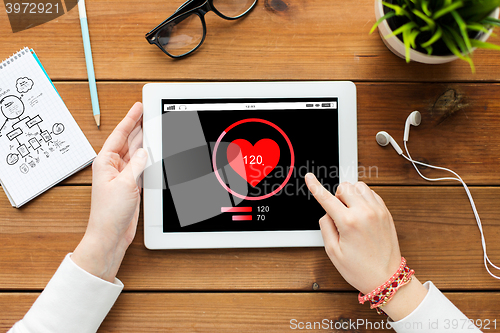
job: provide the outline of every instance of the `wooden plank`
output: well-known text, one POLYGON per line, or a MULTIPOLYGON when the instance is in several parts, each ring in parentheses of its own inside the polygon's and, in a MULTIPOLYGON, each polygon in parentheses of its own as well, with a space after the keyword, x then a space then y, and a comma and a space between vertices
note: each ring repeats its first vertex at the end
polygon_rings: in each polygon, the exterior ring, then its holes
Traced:
MULTIPOLYGON (((158 251, 147 250, 143 244, 143 224, 141 220, 137 235, 125 258, 118 276, 126 286, 127 290, 223 290, 262 291, 270 290, 311 291, 315 283, 320 291, 339 290, 353 290, 342 278, 330 262, 322 248, 232 249, 158 251)), ((466 196, 460 187, 387 187, 373 187, 385 200, 394 217, 403 254, 422 281, 431 280, 440 288, 447 290, 479 290, 498 289, 498 282, 488 275, 483 265, 483 254, 478 230, 466 196)), ((90 186, 65 186, 55 188, 18 210, 9 207, 6 197, 0 197, 0 290, 42 290, 65 255, 76 247, 85 230, 90 206, 90 186)), ((500 243, 495 241, 500 235, 500 206, 496 203, 500 193, 499 187, 475 187, 470 190, 475 198, 478 210, 482 218, 490 259, 498 265, 500 261, 500 243)), ((320 216, 310 216, 314 220, 320 216)))
MULTIPOLYGON (((191 57, 178 61, 171 59, 145 40, 144 35, 174 12, 183 1, 179 0, 166 2, 158 0, 143 2, 116 0, 95 0, 86 2, 96 75, 98 80, 337 80, 386 81, 498 81, 500 76, 500 53, 492 51, 477 50, 474 55, 477 73, 472 74, 468 64, 463 61, 440 65, 407 64, 388 50, 377 33, 367 34, 375 21, 373 0, 343 2, 323 0, 308 2, 297 0, 260 0, 253 12, 243 19, 236 21, 226 21, 211 13, 206 16, 208 34, 204 45, 191 57)), ((13 34, 10 29, 6 13, 0 12, 0 26, 2 45, 10 45, 0 51, 0 60, 27 45, 35 49, 51 77, 56 80, 85 80, 87 76, 77 9, 72 9, 69 13, 41 26, 13 34)), ((500 36, 490 38, 493 43, 500 44, 500 36)))
MULTIPOLYGON (((422 123, 418 128, 412 127, 409 145, 414 158, 428 163, 451 168, 460 174, 469 185, 500 185, 500 175, 497 171, 500 152, 500 139, 498 135, 500 100, 500 84, 406 84, 358 83, 358 135, 360 179, 370 184, 429 184, 418 176, 409 162, 398 156, 390 147, 380 148, 375 141, 375 134, 381 130, 388 131, 401 145, 405 121, 410 112, 416 109, 422 112, 422 123)), ((116 125, 124 116, 134 102, 142 100, 142 87, 144 83, 102 83, 98 85, 101 107, 102 126, 98 131, 92 116, 90 97, 87 83, 56 83, 57 87, 68 107, 97 152, 101 149, 103 143, 116 125)), ((88 168, 64 182, 67 184, 91 184, 91 170, 88 168)), ((445 173, 426 170, 427 175, 438 177, 449 176, 445 173)), ((459 184, 451 182, 447 184, 459 184)))
MULTIPOLYGON (((498 110, 500 106, 500 86, 487 84, 476 85, 448 84, 381 84, 367 83, 358 85, 358 151, 360 171, 363 180, 370 184, 431 184, 419 177, 411 164, 401 157, 390 147, 380 147, 375 141, 376 133, 383 130, 391 134, 403 149, 403 136, 406 118, 414 110, 419 110, 422 115, 422 124, 417 127, 411 127, 408 145, 412 158, 426 163, 453 169, 469 184, 486 185, 500 185, 500 176, 497 171, 500 153, 500 138, 497 134, 499 125, 498 110)), ((430 177, 450 177, 449 173, 441 171, 425 170, 424 174, 430 177)))
MULTIPOLYGON (((366 305, 358 305, 356 293, 319 293, 201 293, 126 293, 121 295, 100 328, 98 332, 164 332, 168 331, 181 332, 288 332, 300 322, 306 327, 308 321, 313 328, 316 321, 328 325, 322 328, 318 323, 314 331, 343 332, 394 332, 389 329, 380 329, 381 321, 387 321, 386 317, 378 315, 366 305), (343 329, 339 326, 346 322, 343 329)), ((500 332, 500 303, 496 301, 500 293, 483 292, 481 293, 446 293, 447 297, 455 304, 470 318, 476 320, 496 320, 496 329, 492 321, 487 332, 500 332)), ((4 309, 0 321, 0 330, 6 331, 25 314, 38 294, 26 293, 2 293, 0 297, 0 308, 4 309)), ((421 325, 428 325, 427 321, 421 325)))

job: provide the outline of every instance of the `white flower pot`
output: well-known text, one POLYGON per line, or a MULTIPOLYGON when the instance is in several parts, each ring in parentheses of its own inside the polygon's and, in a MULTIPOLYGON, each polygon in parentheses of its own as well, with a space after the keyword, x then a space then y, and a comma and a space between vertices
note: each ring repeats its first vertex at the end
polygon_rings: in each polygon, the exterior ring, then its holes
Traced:
MULTIPOLYGON (((385 20, 378 25, 378 30, 381 37, 388 49, 398 56, 404 59, 406 58, 405 53, 405 47, 402 41, 395 36, 388 38, 383 37, 392 33, 392 32, 386 20, 385 20)), ((419 63, 434 64, 440 64, 450 62, 457 59, 458 57, 454 55, 441 56, 433 55, 428 55, 410 48, 410 59, 419 63)), ((384 15, 384 8, 381 0, 375 0, 375 9, 376 21, 384 15)), ((492 28, 487 34, 483 34, 479 40, 486 41, 492 33, 492 28)), ((500 8, 496 8, 490 16, 495 18, 499 17, 500 8)))

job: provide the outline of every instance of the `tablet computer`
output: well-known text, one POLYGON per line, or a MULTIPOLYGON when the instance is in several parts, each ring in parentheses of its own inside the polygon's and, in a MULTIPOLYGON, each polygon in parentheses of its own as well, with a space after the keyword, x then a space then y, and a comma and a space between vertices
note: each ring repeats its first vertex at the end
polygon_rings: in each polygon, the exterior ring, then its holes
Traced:
POLYGON ((249 82, 243 83, 155 83, 145 85, 143 89, 144 116, 143 121, 144 145, 149 154, 148 165, 144 173, 144 228, 145 246, 151 249, 282 247, 323 246, 318 221, 324 211, 307 189, 304 179, 306 172, 313 172, 328 190, 335 192, 337 184, 344 181, 356 182, 358 173, 357 148, 356 88, 352 82, 249 82))

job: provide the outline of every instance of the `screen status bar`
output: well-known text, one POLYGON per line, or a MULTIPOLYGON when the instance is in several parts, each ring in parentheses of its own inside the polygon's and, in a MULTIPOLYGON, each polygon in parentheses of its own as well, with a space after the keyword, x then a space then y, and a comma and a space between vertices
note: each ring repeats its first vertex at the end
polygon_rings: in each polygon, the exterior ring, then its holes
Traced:
POLYGON ((163 108, 163 112, 174 111, 211 111, 234 110, 286 110, 309 109, 337 109, 337 101, 323 101, 319 102, 276 102, 254 103, 215 103, 211 104, 207 103, 199 104, 191 103, 187 104, 172 104, 164 103, 163 108))

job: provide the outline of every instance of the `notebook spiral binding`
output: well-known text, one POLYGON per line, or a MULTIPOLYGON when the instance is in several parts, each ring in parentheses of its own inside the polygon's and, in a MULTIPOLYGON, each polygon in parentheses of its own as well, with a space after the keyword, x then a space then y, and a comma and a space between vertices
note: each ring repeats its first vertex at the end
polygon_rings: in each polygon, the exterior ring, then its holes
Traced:
POLYGON ((9 65, 15 61, 19 58, 26 54, 27 54, 31 53, 28 47, 26 47, 22 49, 8 58, 4 60, 0 63, 0 70, 4 69, 5 68, 9 65))

